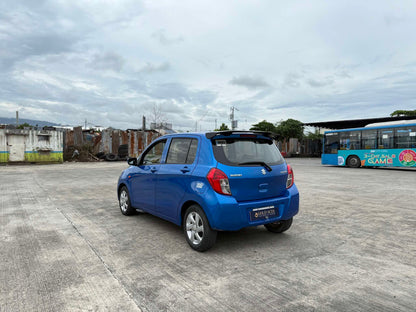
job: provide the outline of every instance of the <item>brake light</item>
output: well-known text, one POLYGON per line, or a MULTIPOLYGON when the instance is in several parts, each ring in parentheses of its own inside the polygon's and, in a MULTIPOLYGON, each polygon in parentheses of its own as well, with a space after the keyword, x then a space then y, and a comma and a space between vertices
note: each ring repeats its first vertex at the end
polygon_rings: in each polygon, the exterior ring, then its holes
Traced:
POLYGON ((226 174, 220 170, 216 168, 212 168, 207 175, 207 178, 210 184, 214 190, 215 191, 220 194, 227 195, 231 195, 230 187, 228 178, 226 174))
POLYGON ((287 189, 291 187, 292 185, 293 187, 294 181, 294 176, 292 168, 290 165, 287 165, 288 176, 287 178, 286 187, 287 189))

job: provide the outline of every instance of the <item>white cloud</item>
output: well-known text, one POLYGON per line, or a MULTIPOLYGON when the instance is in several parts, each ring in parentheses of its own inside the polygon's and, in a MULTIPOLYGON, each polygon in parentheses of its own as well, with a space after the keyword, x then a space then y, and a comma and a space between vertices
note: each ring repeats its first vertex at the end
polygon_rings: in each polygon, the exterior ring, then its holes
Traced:
POLYGON ((229 81, 230 84, 245 87, 250 90, 269 87, 269 85, 264 79, 260 77, 244 76, 238 76, 240 77, 235 77, 229 81))
POLYGON ((164 72, 170 69, 170 65, 168 62, 164 62, 160 64, 154 64, 147 62, 145 66, 144 66, 139 70, 140 72, 149 73, 164 72))
POLYGON ((415 109, 416 69, 416 42, 411 39, 416 28, 416 5, 414 1, 401 1, 393 4, 389 1, 342 1, 330 2, 321 0, 280 2, 276 1, 199 1, 197 6, 194 1, 90 1, 89 2, 46 1, 8 1, 0 3, 0 109, 0 116, 13 117, 17 108, 21 111, 22 118, 39 118, 60 123, 80 123, 86 118, 102 125, 128 128, 137 126, 137 119, 143 115, 149 115, 151 102, 161 104, 169 121, 177 128, 193 130, 197 121, 199 130, 211 130, 216 124, 227 123, 230 106, 237 106, 236 117, 245 128, 264 119, 274 122, 282 119, 293 118, 305 121, 387 116, 396 109, 415 109))

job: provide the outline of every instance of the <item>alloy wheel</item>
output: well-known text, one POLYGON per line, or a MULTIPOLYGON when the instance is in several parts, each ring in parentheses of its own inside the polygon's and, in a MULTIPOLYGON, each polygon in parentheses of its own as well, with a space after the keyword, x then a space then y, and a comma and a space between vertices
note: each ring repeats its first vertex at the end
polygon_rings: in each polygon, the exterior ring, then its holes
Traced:
POLYGON ((124 190, 123 190, 120 195, 120 207, 123 212, 126 212, 128 208, 128 195, 126 191, 124 190))
POLYGON ((193 211, 192 212, 188 214, 186 221, 186 231, 188 238, 192 243, 192 244, 197 245, 201 243, 204 237, 204 228, 203 221, 199 214, 197 212, 193 211))

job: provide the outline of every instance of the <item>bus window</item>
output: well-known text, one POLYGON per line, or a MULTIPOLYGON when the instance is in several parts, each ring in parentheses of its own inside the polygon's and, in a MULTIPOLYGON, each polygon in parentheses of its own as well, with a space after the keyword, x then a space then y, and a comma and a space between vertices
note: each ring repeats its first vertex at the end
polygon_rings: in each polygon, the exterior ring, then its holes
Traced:
POLYGON ((394 133, 392 129, 380 129, 378 135, 379 146, 377 146, 381 149, 389 149, 394 148, 394 133))
POLYGON ((377 130, 363 130, 362 133, 362 149, 373 149, 377 148, 377 130))
POLYGON ((324 143, 325 141, 324 152, 326 154, 336 154, 338 153, 339 145, 339 134, 337 133, 327 133, 326 135, 325 133, 325 138, 324 143))
POLYGON ((395 142, 396 148, 416 148, 416 127, 404 127, 402 128, 397 128, 395 131, 395 142))
POLYGON ((340 149, 343 150, 351 150, 360 149, 361 147, 361 132, 359 131, 349 131, 345 132, 341 132, 340 135, 340 149))

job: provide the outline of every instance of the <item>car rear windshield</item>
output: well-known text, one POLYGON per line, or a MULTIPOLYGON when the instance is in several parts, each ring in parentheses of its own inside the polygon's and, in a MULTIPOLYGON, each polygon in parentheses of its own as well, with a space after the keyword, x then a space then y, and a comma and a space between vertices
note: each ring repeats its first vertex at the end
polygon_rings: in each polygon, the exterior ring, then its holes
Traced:
POLYGON ((212 140, 214 155, 217 161, 226 165, 234 166, 245 165, 244 163, 257 163, 262 162, 268 165, 276 165, 284 163, 284 160, 275 144, 270 139, 254 138, 247 139, 245 138, 221 138, 212 140))

